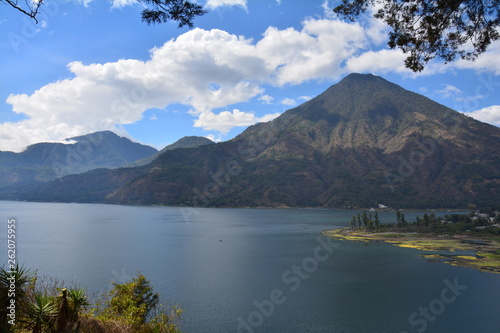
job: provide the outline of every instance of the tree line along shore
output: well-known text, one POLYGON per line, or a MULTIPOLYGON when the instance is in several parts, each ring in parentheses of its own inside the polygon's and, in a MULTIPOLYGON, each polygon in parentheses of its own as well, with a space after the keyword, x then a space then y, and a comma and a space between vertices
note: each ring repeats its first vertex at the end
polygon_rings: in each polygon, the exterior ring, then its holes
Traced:
POLYGON ((442 217, 437 217, 432 213, 416 217, 415 221, 407 221, 403 212, 396 211, 396 222, 385 224, 380 223, 377 212, 363 212, 352 217, 350 227, 336 229, 322 232, 324 235, 337 239, 352 241, 382 241, 396 246, 417 249, 434 253, 421 255, 429 260, 435 262, 443 262, 458 266, 471 268, 483 271, 500 274, 500 211, 493 208, 488 208, 466 214, 449 214, 442 217), (453 251, 457 254, 447 254, 453 251), (444 254, 438 252, 449 252, 444 254))

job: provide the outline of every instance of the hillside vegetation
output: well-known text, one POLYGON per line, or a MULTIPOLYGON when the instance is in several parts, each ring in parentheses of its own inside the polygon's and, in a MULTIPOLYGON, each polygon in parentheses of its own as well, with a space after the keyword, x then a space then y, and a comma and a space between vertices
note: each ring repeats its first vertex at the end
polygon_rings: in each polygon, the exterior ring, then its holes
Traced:
POLYGON ((376 207, 379 203, 396 208, 464 208, 471 204, 480 207, 496 205, 500 200, 500 129, 473 119, 374 75, 351 74, 315 98, 283 114, 274 121, 253 125, 231 141, 194 148, 165 151, 150 163, 140 167, 109 171, 96 171, 55 181, 21 198, 28 200, 94 202, 149 205, 170 205, 202 207, 376 207))

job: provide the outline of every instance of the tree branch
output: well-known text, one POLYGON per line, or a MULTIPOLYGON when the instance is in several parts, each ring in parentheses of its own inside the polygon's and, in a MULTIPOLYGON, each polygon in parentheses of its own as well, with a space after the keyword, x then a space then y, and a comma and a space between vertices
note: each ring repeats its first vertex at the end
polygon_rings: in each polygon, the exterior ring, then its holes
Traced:
POLYGON ((9 5, 26 15, 31 18, 35 20, 36 24, 38 24, 38 21, 36 17, 39 13, 39 9, 43 2, 43 0, 38 1, 33 7, 30 6, 26 0, 27 7, 29 8, 29 12, 25 10, 19 6, 17 1, 7 0, 0 0, 0 1, 4 1, 9 5))

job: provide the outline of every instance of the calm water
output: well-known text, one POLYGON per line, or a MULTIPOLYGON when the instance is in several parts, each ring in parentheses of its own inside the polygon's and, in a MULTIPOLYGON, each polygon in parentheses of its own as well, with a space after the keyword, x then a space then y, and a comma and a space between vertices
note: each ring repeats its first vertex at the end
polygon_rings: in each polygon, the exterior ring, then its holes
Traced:
MULTIPOLYGON (((417 255, 422 251, 398 248, 382 243, 354 243, 343 241, 331 241, 319 236, 321 230, 347 226, 355 211, 301 210, 200 209, 183 211, 177 208, 68 204, 0 202, 1 219, 5 221, 12 216, 17 219, 18 260, 43 275, 54 276, 68 284, 77 284, 86 288, 91 295, 110 289, 111 282, 126 282, 139 271, 149 278, 157 291, 172 305, 177 304, 184 309, 182 327, 184 332, 267 332, 274 333, 335 332, 500 332, 500 276, 438 263, 430 263, 417 255)), ((2 223, 0 229, 1 263, 6 261, 6 223, 2 223)), ((394 220, 394 213, 381 213, 382 221, 394 220)), ((415 215, 407 213, 407 221, 415 215)))

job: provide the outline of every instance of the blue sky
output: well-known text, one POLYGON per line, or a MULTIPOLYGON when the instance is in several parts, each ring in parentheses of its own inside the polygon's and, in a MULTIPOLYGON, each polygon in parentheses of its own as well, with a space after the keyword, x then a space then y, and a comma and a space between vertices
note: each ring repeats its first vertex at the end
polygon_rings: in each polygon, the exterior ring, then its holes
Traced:
POLYGON ((493 43, 487 52, 474 62, 458 61, 446 65, 438 61, 430 63, 422 73, 416 75, 403 67, 404 53, 387 48, 387 26, 367 15, 354 23, 339 20, 330 10, 341 1, 255 0, 198 0, 210 13, 195 19, 195 29, 178 28, 175 22, 150 27, 140 19, 141 5, 132 0, 107 1, 97 0, 46 0, 38 24, 4 5, 0 14, 2 37, 0 41, 0 68, 2 75, 0 90, 0 150, 22 151, 29 144, 50 141, 56 142, 71 137, 101 130, 112 130, 133 140, 160 148, 186 135, 197 135, 223 141, 231 139, 256 122, 271 120, 283 112, 319 94, 351 72, 373 73, 458 111, 465 112, 479 120, 500 126, 500 42, 493 43))

